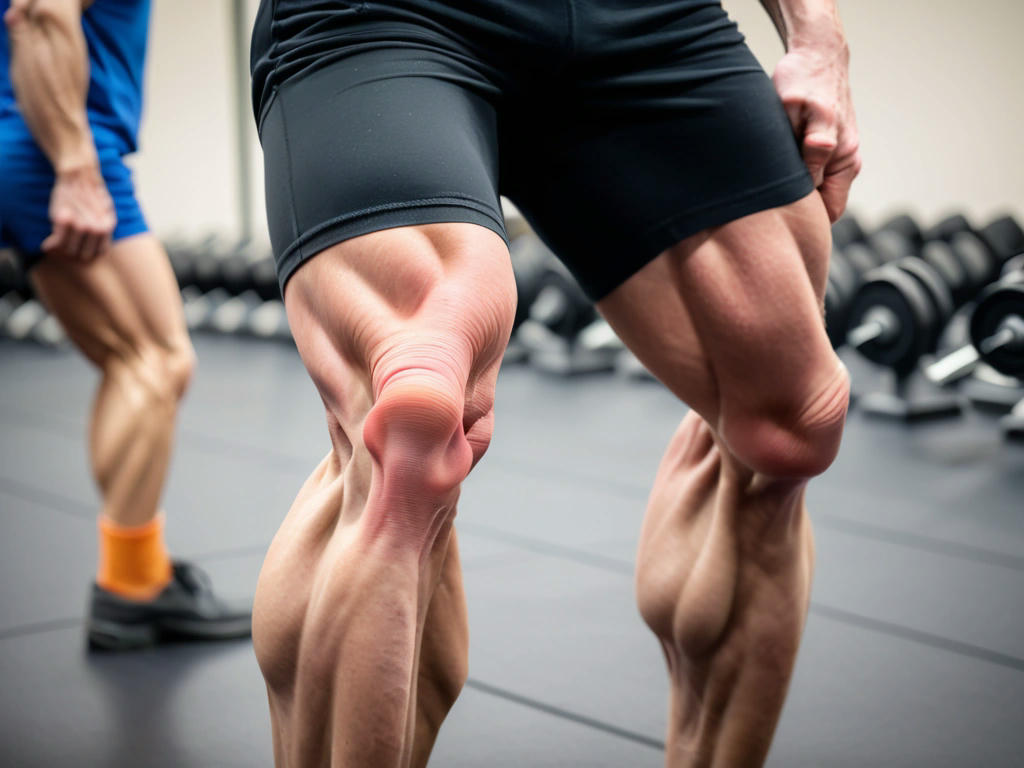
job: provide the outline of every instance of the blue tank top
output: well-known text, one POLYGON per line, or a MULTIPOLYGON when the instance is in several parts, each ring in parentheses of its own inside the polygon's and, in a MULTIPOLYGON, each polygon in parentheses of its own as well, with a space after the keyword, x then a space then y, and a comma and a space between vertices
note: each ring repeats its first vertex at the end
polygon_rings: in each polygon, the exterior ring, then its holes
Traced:
MULTIPOLYGON (((83 14, 82 25, 89 53, 90 79, 87 101, 88 118, 97 147, 114 147, 123 155, 136 150, 142 103, 143 75, 151 0, 96 0, 83 14)), ((13 128, 27 130, 18 110, 10 80, 10 50, 6 25, 0 23, 0 132, 13 128)), ((0 16, 8 9, 11 0, 0 0, 0 16)))

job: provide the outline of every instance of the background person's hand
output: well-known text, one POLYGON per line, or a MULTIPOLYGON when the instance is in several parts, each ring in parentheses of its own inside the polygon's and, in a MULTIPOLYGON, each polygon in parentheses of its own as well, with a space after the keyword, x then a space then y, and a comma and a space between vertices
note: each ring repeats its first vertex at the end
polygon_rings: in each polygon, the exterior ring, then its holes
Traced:
POLYGON ((46 254, 74 261, 89 262, 101 255, 109 248, 113 231, 117 220, 113 202, 98 168, 92 165, 58 173, 50 198, 49 214, 53 231, 42 243, 42 251, 46 254))
POLYGON ((831 220, 836 221, 845 209, 850 187, 861 168, 858 131, 850 93, 848 75, 848 50, 843 42, 792 48, 778 63, 773 76, 774 83, 801 147, 803 158, 822 197, 831 220))

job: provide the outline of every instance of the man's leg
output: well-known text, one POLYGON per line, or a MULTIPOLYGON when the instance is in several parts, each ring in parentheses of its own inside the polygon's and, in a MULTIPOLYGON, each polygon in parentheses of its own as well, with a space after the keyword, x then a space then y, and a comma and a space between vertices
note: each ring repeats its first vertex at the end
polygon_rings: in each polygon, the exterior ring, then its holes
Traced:
POLYGON ((803 500, 807 479, 824 471, 836 456, 847 405, 848 380, 823 331, 822 308, 830 240, 827 217, 817 192, 794 204, 752 215, 689 238, 657 258, 598 304, 601 311, 641 360, 693 409, 674 436, 661 465, 645 517, 638 556, 637 591, 640 610, 664 649, 672 682, 666 766, 754 766, 763 763, 785 696, 807 611, 813 563, 813 539, 803 500))
POLYGON ((332 450, 306 482, 273 541, 260 576, 254 612, 254 646, 267 683, 278 766, 405 766, 423 763, 430 724, 439 720, 436 700, 456 693, 465 676, 464 617, 459 579, 441 578, 446 566, 457 569, 451 530, 461 483, 488 445, 492 429, 494 385, 514 315, 515 289, 506 246, 496 234, 473 224, 439 224, 386 230, 350 239, 327 249, 302 266, 287 284, 285 300, 298 349, 326 406, 332 450), (424 697, 424 719, 419 722, 417 681, 433 680, 434 691, 424 697), (435 601, 440 583, 451 592, 450 601, 435 601), (428 612, 437 623, 424 637, 428 612), (449 634, 459 640, 454 650, 444 640, 449 634), (440 651, 456 651, 447 660, 440 651))
POLYGON ((431 600, 425 621, 421 645, 419 673, 417 680, 416 719, 411 768, 425 768, 441 725, 457 698, 468 676, 468 620, 456 531, 453 527, 439 584, 431 600))
POLYGON ((101 554, 99 584, 130 597, 152 597, 170 578, 170 567, 163 546, 154 522, 168 470, 178 404, 191 377, 195 357, 185 326, 180 296, 165 253, 154 235, 140 234, 116 241, 107 254, 87 265, 46 258, 33 270, 34 286, 84 355, 100 369, 101 378, 92 409, 89 443, 92 470, 102 496, 101 530, 106 547, 119 550, 101 554), (134 563, 130 550, 142 530, 153 543, 134 563), (117 532, 129 532, 122 542, 117 532))

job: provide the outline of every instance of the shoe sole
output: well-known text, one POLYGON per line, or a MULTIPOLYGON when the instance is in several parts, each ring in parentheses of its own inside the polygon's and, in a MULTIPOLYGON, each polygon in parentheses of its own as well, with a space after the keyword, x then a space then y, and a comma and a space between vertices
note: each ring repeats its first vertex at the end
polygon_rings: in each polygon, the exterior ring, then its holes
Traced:
POLYGON ((96 650, 113 651, 137 650, 151 647, 165 641, 185 641, 189 640, 206 641, 238 639, 251 636, 251 619, 245 617, 218 622, 191 621, 185 620, 130 624, 91 618, 87 625, 87 638, 89 647, 96 650))

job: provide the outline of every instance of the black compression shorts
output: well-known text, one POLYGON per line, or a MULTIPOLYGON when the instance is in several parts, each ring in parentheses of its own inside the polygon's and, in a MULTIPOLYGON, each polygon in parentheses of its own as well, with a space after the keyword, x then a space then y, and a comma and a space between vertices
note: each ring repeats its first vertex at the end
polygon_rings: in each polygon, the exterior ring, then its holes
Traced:
POLYGON ((443 222, 471 222, 506 236, 498 195, 506 195, 573 272, 591 298, 599 300, 669 246, 704 229, 800 199, 814 188, 785 114, 770 81, 717 0, 401 0, 390 2, 345 2, 317 0, 262 0, 252 39, 253 100, 264 153, 268 220, 282 288, 303 261, 348 238, 387 228, 443 222))

